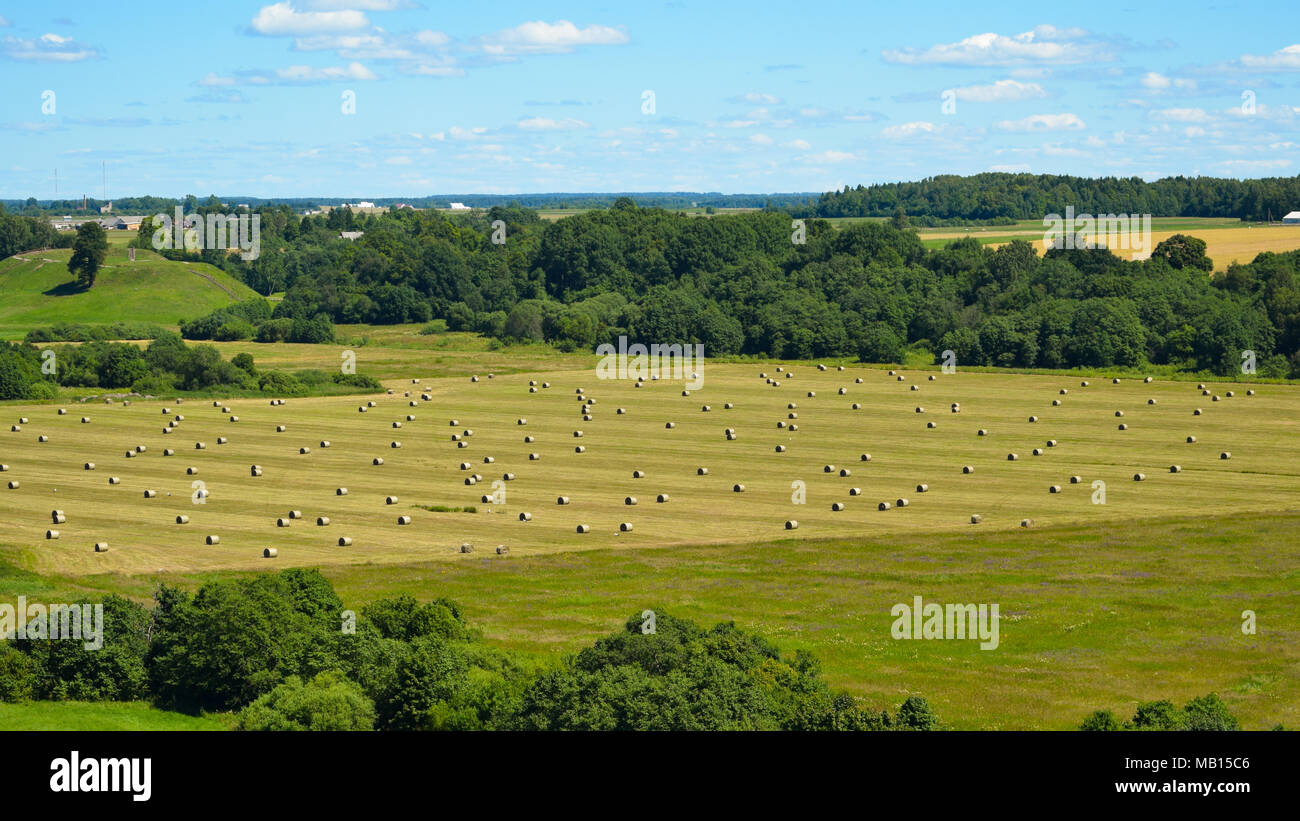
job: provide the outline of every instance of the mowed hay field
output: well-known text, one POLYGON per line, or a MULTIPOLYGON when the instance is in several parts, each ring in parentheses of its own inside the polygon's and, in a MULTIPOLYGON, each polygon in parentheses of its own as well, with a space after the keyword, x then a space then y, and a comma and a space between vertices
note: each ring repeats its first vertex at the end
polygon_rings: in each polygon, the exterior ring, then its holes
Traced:
POLYGON ((904 382, 875 367, 819 371, 812 365, 704 364, 702 387, 682 397, 682 380, 600 380, 591 369, 522 374, 392 381, 394 395, 268 400, 102 403, 4 406, 0 414, 0 559, 16 569, 0 585, 17 596, 36 579, 49 593, 117 591, 146 599, 159 579, 191 585, 220 572, 320 566, 351 607, 399 593, 456 598, 489 640, 548 659, 591 643, 646 606, 663 608, 706 624, 732 619, 791 650, 809 649, 821 659, 830 682, 885 708, 916 692, 928 697, 947 725, 960 728, 1069 728, 1099 707, 1127 714, 1136 701, 1219 692, 1250 729, 1300 722, 1300 388, 1289 385, 1206 383, 1219 402, 1201 394, 1196 382, 904 370, 904 382), (1000 648, 982 652, 975 641, 892 641, 889 608, 916 595, 938 603, 1000 603, 1000 648), (505 506, 481 502, 507 471, 505 506), (58 540, 44 540, 54 508, 67 514, 58 540), (1241 612, 1259 613, 1259 634, 1242 635, 1241 612), (476 513, 427 511, 416 505, 477 508, 476 513), (1095 480, 1105 481, 1106 504, 1092 504, 1095 480), (806 483, 806 504, 793 504, 793 482, 806 483), (211 495, 200 505, 191 501, 197 479, 211 495), (160 431, 177 413, 185 417, 171 435, 160 431), (294 509, 305 517, 276 527, 294 509))
POLYGON ((684 397, 682 381, 599 380, 591 371, 408 381, 388 396, 291 399, 282 407, 256 400, 78 404, 59 416, 54 405, 8 406, 0 440, 6 471, 0 493, 0 542, 20 547, 38 571, 130 573, 263 567, 262 548, 278 548, 277 564, 400 563, 434 558, 468 561, 458 550, 465 541, 487 552, 504 543, 513 555, 542 555, 572 549, 756 542, 785 538, 867 537, 923 531, 984 531, 1034 525, 1111 523, 1165 515, 1259 514, 1300 508, 1300 388, 1212 383, 1215 402, 1192 383, 1092 380, 1089 388, 1068 377, 996 374, 900 372, 904 381, 877 369, 775 371, 772 366, 708 364, 703 387, 684 397), (44 539, 53 508, 67 513, 57 541, 44 539), (428 511, 419 506, 477 508, 475 513, 428 511), (1095 481, 1105 483, 1105 504, 1094 504, 1095 481), (168 435, 162 430, 177 414, 185 416, 168 435), (293 509, 305 518, 276 526, 293 509), (112 549, 96 555, 91 546, 107 541, 112 549), (503 489, 506 503, 483 502, 503 489))

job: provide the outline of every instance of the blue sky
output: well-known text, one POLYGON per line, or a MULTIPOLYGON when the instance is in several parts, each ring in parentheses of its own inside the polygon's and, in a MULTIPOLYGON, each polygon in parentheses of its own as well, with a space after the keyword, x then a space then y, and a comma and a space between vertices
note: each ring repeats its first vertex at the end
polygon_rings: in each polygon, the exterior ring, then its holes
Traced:
POLYGON ((108 194, 372 197, 457 193, 655 190, 744 192, 815 191, 864 183, 993 170, 1154 177, 1177 174, 1252 177, 1300 174, 1300 35, 1285 5, 1251 10, 1189 3, 989 4, 647 2, 643 3, 528 2, 448 3, 435 0, 266 0, 153 4, 0 2, 0 197, 53 197, 56 168, 61 196, 100 195, 102 162, 108 168, 108 194))

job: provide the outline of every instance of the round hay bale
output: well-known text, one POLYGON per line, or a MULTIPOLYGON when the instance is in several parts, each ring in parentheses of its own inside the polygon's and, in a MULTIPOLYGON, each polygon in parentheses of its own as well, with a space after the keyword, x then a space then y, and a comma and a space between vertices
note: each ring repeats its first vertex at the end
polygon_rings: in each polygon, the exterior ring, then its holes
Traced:
POLYGON ((1112 383, 1113 384, 1120 384, 1121 380, 1118 378, 1113 378, 1112 383))
POLYGON ((464 480, 464 485, 471 486, 477 483, 476 477, 471 475, 464 480))
POLYGON ((937 428, 937 422, 932 421, 928 421, 930 422, 927 422, 927 428, 929 429, 933 429, 937 428))
POLYGON ((595 418, 592 415, 588 414, 584 414, 583 417, 583 421, 591 421, 595 418))
POLYGON ((842 478, 848 477, 852 474, 848 468, 841 468, 838 475, 842 478))
POLYGON ((1085 380, 1080 383, 1081 387, 1088 387, 1089 385, 1088 381, 1085 380))
POLYGON ((1062 486, 1053 484, 1049 486, 1049 493, 1054 494, 1059 494, 1062 490, 1062 486))
POLYGON ((933 374, 928 376, 928 381, 936 381, 937 377, 933 374))
POLYGON ((402 515, 397 518, 397 525, 402 526, 406 526, 411 524, 412 520, 411 516, 407 515, 402 515))
POLYGON ((1034 448, 1031 455, 1040 456, 1044 454, 1044 450, 1040 448, 1034 448))
POLYGON ((20 484, 17 480, 12 480, 8 482, 8 489, 20 489, 20 484))
POLYGON ((850 406, 853 410, 857 410, 861 409, 861 407, 860 403, 854 403, 850 406))
POLYGON ((1069 477, 1069 483, 1074 484, 1078 484, 1082 482, 1082 478, 1077 475, 1073 475, 1069 477))
POLYGON ((217 535, 208 535, 205 540, 207 545, 215 545, 220 543, 220 537, 217 535))
POLYGON ((202 442, 195 442, 195 450, 201 450, 206 449, 206 443, 202 442))
POLYGON ((1121 410, 1117 410, 1113 413, 1115 417, 1123 417, 1125 413, 1121 410))
POLYGON ((862 377, 859 377, 855 378, 855 384, 860 384, 864 381, 862 377))
POLYGON ((816 368, 820 371, 826 371, 827 367, 823 364, 818 364, 816 368))
POLYGON ((864 462, 868 462, 872 461, 872 455, 869 453, 862 453, 860 456, 860 461, 864 462))
POLYGON ((850 487, 849 490, 849 496, 857 496, 861 495, 861 489, 856 487, 850 487))
POLYGON ((497 555, 508 555, 510 549, 505 545, 498 545, 495 550, 497 555))
POLYGON ((1154 398, 1150 398, 1147 402, 1148 405, 1156 405, 1158 401, 1154 398))
POLYGON ((1197 416, 1202 415, 1203 411, 1199 408, 1195 408, 1192 415, 1197 416))
POLYGON ((675 428, 675 423, 671 422, 667 422, 665 425, 665 429, 670 429, 675 428))
POLYGON ((519 521, 527 522, 532 520, 532 514, 527 512, 522 512, 518 515, 519 521))
POLYGON ((701 412, 711 412, 711 408, 710 406, 706 404, 701 407, 701 412))
POLYGON ((585 446, 575 446, 574 452, 579 454, 585 453, 585 446))
POLYGON ((1207 389, 1207 390, 1202 390, 1202 396, 1210 396, 1212 392, 1207 389))
POLYGON ((910 386, 910 390, 915 392, 919 392, 919 386, 915 385, 911 385, 913 386, 910 386))
POLYGON ((905 381, 905 379, 902 375, 900 375, 896 377, 897 382, 901 382, 905 381))
POLYGON ((537 461, 541 459, 540 454, 536 453, 530 453, 528 457, 530 461, 537 461))
POLYGON ((787 416, 788 419, 796 419, 799 417, 798 416, 797 412, 789 412, 787 416))
POLYGON ((777 445, 775 448, 775 452, 780 453, 784 453, 787 449, 785 445, 777 445))
POLYGON ((557 505, 566 505, 570 504, 570 498, 566 496, 558 496, 556 502, 557 505))
POLYGON ((385 503, 388 505, 394 505, 398 503, 400 499, 396 496, 390 495, 385 497, 385 503))
POLYGON ((282 517, 277 519, 277 527, 284 528, 290 527, 291 523, 291 520, 282 517))
POLYGON ((846 395, 847 393, 847 388, 841 386, 838 390, 838 394, 841 395, 846 395))
POLYGON ((887 511, 892 508, 892 504, 887 501, 883 501, 878 504, 878 511, 887 511))
POLYGON ((1247 390, 1247 396, 1254 396, 1256 391, 1252 389, 1248 389, 1250 390, 1247 390))
POLYGON ((1189 436, 1187 437, 1186 438, 1186 443, 1196 443, 1198 439, 1194 436, 1189 436))
POLYGON ((1027 419, 1031 423, 1035 423, 1039 420, 1037 416, 1032 416, 1032 415, 1027 419))
POLYGON ((669 501, 669 495, 665 493, 657 494, 656 501, 658 503, 665 503, 669 501))
POLYGON ((625 506, 634 506, 638 504, 636 497, 630 496, 626 496, 624 502, 625 506))
POLYGON ((391 441, 390 444, 390 448, 394 449, 398 449, 402 447, 401 442, 399 441, 391 441))
POLYGON ((1231 458, 1231 453, 1226 451, 1220 453, 1220 460, 1227 460, 1231 458))
POLYGON ((1139 472, 1133 475, 1133 480, 1139 482, 1144 481, 1146 477, 1144 473, 1139 472))
POLYGON ((106 542, 96 542, 93 548, 95 553, 101 553, 109 551, 109 544, 106 542))
POLYGON ((784 526, 786 530, 792 530, 798 528, 798 522, 795 520, 787 520, 784 526))
POLYGON ((276 425, 276 433, 282 433, 287 431, 287 427, 283 425, 276 425))
POLYGON ((743 493, 745 490, 745 485, 737 483, 733 485, 733 492, 738 493, 743 493))
POLYGON ((784 420, 780 420, 777 424, 777 428, 779 429, 783 429, 787 426, 784 420))
POLYGON ((109 485, 117 485, 121 483, 120 477, 109 477, 109 485))
POLYGON ((186 468, 186 475, 198 475, 198 468, 191 466, 186 468))
POLYGON ((135 458, 138 454, 134 451, 125 451, 125 458, 135 458))
POLYGON ((65 415, 68 413, 67 412, 66 408, 61 408, 59 409, 58 410, 58 415, 65 415))
POLYGON ((844 510, 847 506, 843 503, 839 502, 834 502, 831 506, 831 510, 836 512, 844 510))
POLYGON ((916 485, 916 492, 921 493, 928 492, 929 489, 928 484, 922 483, 916 485))
POLYGON ((492 464, 495 460, 493 456, 484 456, 482 461, 486 464, 492 464))
POLYGON ((278 554, 278 549, 271 547, 266 547, 263 552, 263 558, 276 558, 278 554))
POLYGON ((1013 453, 1008 453, 1007 457, 1007 461, 1015 461, 1019 459, 1018 454, 1011 452, 1013 453))
POLYGON ((1234 396, 1235 395, 1233 391, 1227 391, 1225 395, 1230 398, 1234 396))
POLYGON ((982 523, 983 520, 981 515, 977 514, 973 514, 970 518, 970 522, 973 524, 977 524, 982 523))
POLYGON ((1220 397, 1217 395, 1213 395, 1212 398, 1212 402, 1216 402, 1220 401, 1220 397))
POLYGON ((45 538, 48 540, 56 540, 60 538, 60 531, 51 529, 46 531, 45 538))
POLYGON ((806 395, 810 398, 815 398, 816 394, 814 391, 808 391, 806 395))
POLYGON ((703 476, 704 475, 708 475, 709 471, 707 467, 697 467, 697 475, 703 476))
POLYGON ((895 501, 895 506, 900 508, 909 506, 910 503, 908 499, 904 498, 900 498, 895 501))
POLYGON ((239 422, 240 420, 238 416, 234 415, 233 414, 230 418, 230 422, 235 423, 239 422))
POLYGON ((980 429, 976 432, 978 436, 986 436, 989 434, 988 433, 987 429, 980 429))
POLYGON ((51 518, 52 520, 52 524, 66 524, 67 520, 65 515, 60 511, 55 511, 51 518))
POLYGON ((372 466, 382 466, 384 463, 384 459, 381 457, 376 457, 372 459, 372 466))
POLYGON ((524 443, 532 443, 535 441, 535 437, 528 435, 523 438, 524 443))
POLYGON ((891 370, 887 372, 889 376, 894 376, 898 374, 895 370, 891 370))
POLYGON ((493 500, 491 496, 485 494, 480 496, 480 502, 486 504, 491 503, 493 500))
POLYGON ((297 510, 290 510, 288 514, 288 519, 302 519, 303 515, 301 511, 297 510))
POLYGON ((402 428, 403 423, 400 421, 393 421, 391 424, 393 429, 398 429, 402 428))
POLYGON ((145 490, 143 492, 144 498, 154 498, 158 496, 158 492, 154 490, 145 490))
POLYGON ((6 472, 10 469, 8 465, 6 464, 0 464, 0 472, 6 472))
POLYGON ((38 435, 38 443, 46 443, 49 441, 49 437, 45 435, 38 435))
POLYGON ((1019 525, 1023 528, 1028 528, 1033 526, 1033 519, 1022 519, 1019 525))
POLYGON ((1046 446, 1050 448, 1054 448, 1058 445, 1058 441, 1054 439, 1050 439, 1046 441, 1046 446))
POLYGON ((81 419, 81 423, 84 424, 89 424, 91 421, 90 417, 82 417, 81 419))
POLYGON ((965 465, 962 469, 963 474, 973 474, 975 471, 974 467, 969 465, 965 465))
POLYGON ((348 495, 348 489, 345 487, 336 488, 336 496, 343 496, 348 495))
POLYGON ((1120 423, 1122 424, 1118 425, 1118 430, 1123 431, 1129 430, 1127 424, 1123 423, 1120 423))
POLYGON ((725 433, 726 439, 730 441, 737 440, 739 436, 733 431, 725 433))
POLYGON ((1171 473, 1180 473, 1182 470, 1181 466, 1176 464, 1170 466, 1169 471, 1171 473))
POLYGON ((1149 383, 1153 382, 1153 377, 1149 376, 1146 376, 1144 380, 1145 383, 1149 383))
POLYGON ((16 424, 11 426, 11 432, 21 432, 22 428, 18 425, 16 424))
POLYGON ((316 522, 317 526, 328 526, 330 523, 330 518, 322 516, 317 518, 316 522))
POLYGON ((299 452, 300 455, 305 455, 310 453, 310 448, 306 447, 300 447, 299 452))

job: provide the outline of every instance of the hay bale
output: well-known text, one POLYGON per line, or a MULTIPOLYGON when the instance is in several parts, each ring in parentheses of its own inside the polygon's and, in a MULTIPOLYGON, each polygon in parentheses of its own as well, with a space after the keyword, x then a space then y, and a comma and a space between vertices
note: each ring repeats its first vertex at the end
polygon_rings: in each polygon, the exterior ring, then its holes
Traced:
POLYGON ((1122 422, 1119 426, 1118 424, 1118 430, 1122 431, 1126 431, 1128 428, 1127 424, 1123 423, 1122 422))
POLYGON ((51 529, 46 531, 45 538, 48 540, 56 540, 60 538, 60 531, 51 529))
POLYGON ((1149 383, 1153 382, 1153 377, 1149 376, 1146 376, 1144 380, 1145 383, 1149 383))
POLYGON ((8 482, 8 489, 20 489, 20 484, 17 480, 12 480, 8 482))
POLYGON ((1040 456, 1044 454, 1044 450, 1040 448, 1034 448, 1031 455, 1040 456))
MULTIPOLYGON (((566 496, 558 496, 556 502, 557 505, 566 505, 570 504, 570 498, 566 496)), ((489 497, 484 497, 485 502, 489 497)))
POLYGON ((900 498, 895 501, 895 506, 900 508, 909 506, 910 503, 908 499, 904 498, 900 498))
POLYGON ((620 407, 615 410, 618 415, 622 415, 626 413, 626 412, 625 408, 620 407))
POLYGON ((343 496, 348 495, 348 489, 345 487, 336 488, 336 496, 343 496))
POLYGON ((508 555, 510 549, 505 545, 498 545, 495 550, 497 555, 508 555))
POLYGON ((1059 494, 1062 490, 1062 486, 1053 484, 1049 486, 1049 493, 1054 494, 1059 494))
POLYGON ((846 505, 840 502, 834 502, 831 506, 831 510, 836 512, 844 510, 846 507, 846 505))
POLYGON ((1158 401, 1154 398, 1150 398, 1147 402, 1148 405, 1156 405, 1158 401))
POLYGON ((133 458, 138 455, 135 451, 131 450, 125 452, 125 458, 133 458))
POLYGON ((1203 411, 1199 408, 1195 408, 1192 415, 1197 416, 1202 415, 1203 411))
POLYGON ((1112 383, 1113 384, 1120 384, 1121 380, 1118 378, 1113 378, 1112 383))
POLYGON ((787 416, 788 419, 796 419, 799 417, 798 416, 797 412, 789 412, 787 416))
POLYGON ((1144 473, 1139 472, 1133 475, 1133 480, 1139 482, 1144 481, 1146 477, 1144 473))
POLYGON ((282 433, 287 431, 287 427, 283 425, 276 425, 276 433, 282 433))
POLYGON ((59 409, 58 410, 58 415, 65 415, 68 413, 67 412, 66 408, 61 408, 59 409))
POLYGON ((730 431, 725 434, 728 441, 733 441, 738 439, 738 435, 734 431, 730 431))
POLYGON ((785 530, 792 530, 798 528, 798 524, 797 520, 787 520, 785 523, 785 530))
POLYGON ((1250 388, 1247 392, 1247 396, 1254 396, 1255 394, 1255 390, 1251 389, 1250 388))
POLYGON ((462 543, 459 548, 459 552, 463 554, 467 554, 473 552, 473 548, 472 543, 462 543))
POLYGON ((1032 527, 1033 523, 1033 519, 1022 519, 1019 525, 1023 528, 1027 528, 1032 527))
POLYGON ((11 432, 21 432, 21 428, 20 426, 15 424, 11 426, 11 432))
POLYGON ((91 421, 90 417, 82 417, 81 419, 81 423, 84 424, 89 424, 91 421))
POLYGON ((872 455, 869 453, 862 453, 860 456, 860 461, 864 462, 868 462, 872 461, 872 455))
POLYGON ((300 447, 299 452, 300 455, 305 455, 310 453, 310 448, 306 447, 300 447))
POLYGON ((1088 381, 1085 380, 1080 383, 1081 387, 1088 387, 1089 385, 1088 381))
POLYGON ((671 429, 675 428, 675 423, 671 422, 667 422, 665 425, 665 429, 671 429))
POLYGON ((861 489, 856 487, 850 487, 848 495, 853 496, 857 496, 861 495, 861 489))
POLYGON ((632 496, 626 496, 624 502, 625 506, 634 506, 638 504, 637 498, 632 496))
POLYGON ((411 516, 407 515, 402 515, 397 518, 397 525, 402 526, 406 526, 411 524, 412 520, 411 516))
POLYGON ((391 424, 392 428, 397 429, 402 428, 402 421, 393 421, 391 424))
POLYGON ((4 464, 0 464, 0 472, 8 472, 10 468, 9 467, 8 465, 4 464))
POLYGON ((1213 395, 1212 398, 1212 402, 1216 402, 1220 401, 1220 397, 1217 395, 1213 395))
POLYGON ((1170 466, 1169 471, 1171 473, 1180 473, 1182 470, 1181 466, 1176 464, 1170 466))
POLYGON ((399 441, 391 441, 390 444, 390 448, 394 449, 398 449, 402 447, 401 442, 399 441))
POLYGON ((1233 391, 1227 391, 1225 395, 1230 398, 1234 396, 1235 395, 1233 391))
POLYGON ((1038 417, 1036 416, 1031 415, 1027 420, 1031 423, 1035 423, 1038 421, 1038 417))
POLYGON ((737 483, 733 485, 733 492, 738 493, 743 493, 745 490, 745 485, 737 483))
POLYGON ((44 435, 38 435, 38 443, 47 443, 49 440, 48 436, 44 435))
POLYGON ((187 475, 198 475, 198 468, 191 466, 186 469, 187 475))
POLYGON ((806 395, 810 398, 815 398, 816 394, 814 391, 808 391, 806 395))
POLYGON ((684 397, 688 397, 691 395, 690 394, 689 390, 683 390, 680 394, 684 397))
POLYGON ((703 476, 704 475, 708 475, 709 471, 708 467, 697 467, 697 475, 703 476))
POLYGON ((532 520, 532 514, 528 512, 522 512, 518 515, 519 521, 527 522, 532 520))
POLYGON ((897 382, 901 382, 905 381, 905 379, 902 375, 900 375, 896 377, 897 382))
POLYGON ((208 535, 205 540, 207 545, 215 545, 220 543, 220 537, 217 535, 208 535))
POLYGON ((929 429, 933 429, 937 428, 937 422, 931 421, 927 423, 927 428, 929 429))
POLYGON ((981 436, 986 436, 989 434, 988 433, 987 429, 980 429, 977 431, 977 435, 983 437, 981 436))
POLYGON ((1194 436, 1189 436, 1187 437, 1186 438, 1186 443, 1196 443, 1198 439, 1194 436))
POLYGON ((838 394, 841 395, 846 395, 847 393, 847 388, 841 386, 838 390, 838 394))
POLYGON ((386 505, 394 505, 398 503, 400 499, 396 496, 390 495, 385 497, 385 501, 386 505))
POLYGON ((232 415, 229 421, 233 423, 236 423, 240 421, 239 417, 234 415, 232 415))
POLYGON ((1202 396, 1210 396, 1212 392, 1207 389, 1207 390, 1202 390, 1202 396))
POLYGON ((823 364, 818 364, 816 368, 820 371, 826 371, 827 367, 823 364))
POLYGON ((281 517, 276 520, 277 527, 283 528, 291 527, 291 520, 286 518, 281 517))
POLYGON ((1079 484, 1082 482, 1082 478, 1077 475, 1073 475, 1069 477, 1069 483, 1074 484, 1079 484))
POLYGON ((203 442, 195 442, 195 450, 201 450, 206 449, 206 444, 203 442))
POLYGON ((1220 460, 1227 460, 1231 458, 1231 453, 1226 451, 1220 453, 1220 460))
POLYGON ((775 448, 775 452, 780 453, 784 453, 787 449, 785 445, 777 445, 775 448))
POLYGON ((337 544, 339 546, 350 546, 354 543, 352 537, 339 537, 337 544))
POLYGON ((317 526, 328 526, 330 523, 330 518, 322 516, 317 518, 316 522, 317 526))
POLYGON ((1013 453, 1008 453, 1007 457, 1007 461, 1015 461, 1019 458, 1017 453, 1011 452, 1013 453))
POLYGON ((848 477, 852 474, 848 468, 842 468, 839 472, 839 477, 844 478, 848 477))
POLYGON ((967 466, 963 466, 962 471, 963 474, 973 474, 975 471, 974 467, 969 465, 965 465, 967 466))
POLYGON ((861 407, 860 403, 854 403, 850 406, 853 410, 857 410, 861 409, 861 407))
POLYGON ((56 510, 51 513, 52 524, 66 524, 67 520, 66 516, 62 510, 56 510))
POLYGON ((631 473, 633 478, 644 478, 645 474, 642 470, 635 470, 631 473))
POLYGON ((864 382, 863 378, 862 377, 858 377, 854 379, 856 384, 860 384, 864 382))
POLYGON ((144 498, 154 498, 158 496, 158 492, 154 490, 145 490, 143 492, 144 498))
POLYGON ((978 514, 975 514, 970 517, 970 522, 973 524, 978 524, 983 521, 982 516, 978 514))
POLYGON ((910 388, 911 391, 919 391, 919 386, 913 384, 910 388))
POLYGON ((106 542, 98 542, 93 545, 94 552, 99 553, 107 552, 109 549, 109 544, 106 542))
POLYGON ((580 454, 585 452, 585 446, 575 446, 574 452, 580 454))
POLYGON ((778 421, 777 426, 778 429, 784 429, 786 425, 785 420, 780 420, 782 421, 778 421))
POLYGON ((878 504, 878 511, 887 511, 892 508, 892 504, 887 501, 883 501, 878 504))
POLYGON ((536 453, 530 453, 528 457, 530 461, 537 461, 541 459, 540 454, 536 453))
POLYGON ((1046 446, 1050 448, 1054 448, 1058 445, 1058 441, 1054 439, 1050 439, 1046 441, 1046 446))
POLYGON ((711 408, 710 406, 706 404, 701 407, 701 412, 711 412, 711 408))
POLYGON ((464 481, 465 486, 471 486, 477 483, 477 480, 475 476, 468 476, 464 481))
POLYGON ((109 485, 117 485, 121 483, 120 477, 109 477, 109 485))
POLYGON ((263 558, 273 558, 277 557, 278 553, 277 549, 272 547, 266 547, 263 552, 263 558))

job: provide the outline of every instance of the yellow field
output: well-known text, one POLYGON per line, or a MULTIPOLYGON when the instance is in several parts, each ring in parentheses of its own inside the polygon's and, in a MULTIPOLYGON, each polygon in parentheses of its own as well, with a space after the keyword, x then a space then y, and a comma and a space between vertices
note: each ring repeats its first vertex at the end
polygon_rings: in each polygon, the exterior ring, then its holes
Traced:
POLYGON ((475 544, 475 561, 504 543, 515 556, 547 555, 567 550, 759 542, 778 539, 871 538, 932 532, 980 534, 1034 524, 1108 525, 1170 515, 1257 515, 1300 508, 1300 387, 1210 385, 1223 399, 1202 396, 1194 383, 1092 380, 1085 389, 1075 377, 996 374, 905 372, 903 382, 874 367, 829 371, 796 365, 793 378, 772 366, 707 364, 703 387, 683 397, 681 381, 597 380, 591 371, 448 378, 394 381, 392 396, 295 399, 275 408, 265 399, 227 401, 238 422, 208 401, 77 405, 61 417, 54 406, 6 405, 0 450, 16 490, 0 489, 0 544, 14 546, 33 570, 74 574, 266 568, 262 548, 277 547, 275 566, 471 560, 458 552, 462 541, 475 544), (68 514, 57 542, 43 539, 55 508, 68 514), (506 471, 505 505, 481 502, 506 471), (477 513, 427 511, 415 506, 477 507, 477 513), (577 388, 596 401, 584 422, 577 388), (211 494, 201 505, 191 499, 196 480, 211 494), (902 499, 910 506, 880 512, 878 502, 902 499), (1105 482, 1105 504, 1092 503, 1096 480, 1105 482), (170 435, 161 431, 176 413, 186 417, 170 435), (301 510, 306 518, 276 527, 291 510, 301 510), (795 482, 806 487, 806 504, 795 504, 795 482), (529 378, 552 387, 529 394, 529 378), (768 386, 759 371, 780 379, 779 387, 768 386), (107 553, 92 552, 100 540, 112 545, 107 553), (124 456, 139 444, 146 453, 124 456))

